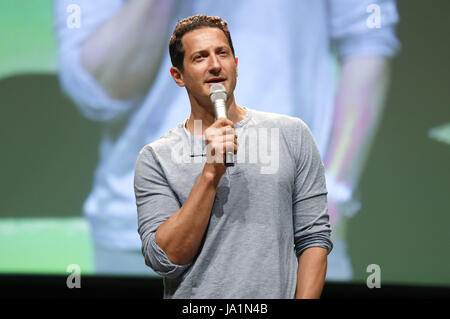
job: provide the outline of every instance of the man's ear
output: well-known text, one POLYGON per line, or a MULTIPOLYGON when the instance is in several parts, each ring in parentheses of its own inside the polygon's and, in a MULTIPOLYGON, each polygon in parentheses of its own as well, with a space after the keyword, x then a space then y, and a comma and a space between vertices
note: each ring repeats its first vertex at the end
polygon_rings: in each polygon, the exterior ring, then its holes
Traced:
POLYGON ((183 87, 185 86, 185 82, 184 81, 182 72, 176 67, 172 67, 170 68, 170 72, 172 76, 172 77, 178 86, 183 87))
POLYGON ((236 76, 238 76, 238 57, 235 57, 236 72, 236 76))

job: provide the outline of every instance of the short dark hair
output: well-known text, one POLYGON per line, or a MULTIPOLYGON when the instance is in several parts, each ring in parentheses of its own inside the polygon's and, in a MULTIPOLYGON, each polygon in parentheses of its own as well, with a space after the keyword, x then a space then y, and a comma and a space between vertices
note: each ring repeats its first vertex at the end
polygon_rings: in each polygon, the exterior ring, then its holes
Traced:
POLYGON ((169 50, 171 61, 173 66, 178 68, 181 71, 183 71, 183 63, 185 51, 182 44, 182 37, 187 33, 194 30, 205 27, 213 27, 218 28, 223 31, 228 41, 230 47, 234 57, 235 54, 231 38, 230 32, 228 28, 227 22, 218 17, 203 15, 195 15, 183 19, 178 22, 174 30, 169 42, 169 50))

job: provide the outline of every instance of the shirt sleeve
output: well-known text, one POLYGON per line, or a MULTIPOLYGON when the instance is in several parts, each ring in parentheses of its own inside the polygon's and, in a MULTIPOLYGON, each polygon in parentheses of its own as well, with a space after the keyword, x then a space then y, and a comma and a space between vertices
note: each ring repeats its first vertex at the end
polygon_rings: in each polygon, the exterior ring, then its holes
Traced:
POLYGON ((330 239, 331 229, 329 221, 327 198, 327 193, 323 162, 309 127, 301 120, 297 129, 295 145, 296 172, 293 199, 294 244, 297 256, 300 256, 305 249, 312 247, 322 247, 327 249, 329 254, 331 252, 333 245, 330 239))
POLYGON ((329 0, 329 31, 333 44, 336 48, 341 58, 345 58, 353 56, 384 56, 389 57, 394 56, 401 46, 395 34, 395 27, 399 20, 395 0, 329 0), (372 16, 379 14, 379 25, 373 24, 372 16))
POLYGON ((56 0, 54 5, 55 23, 55 32, 57 37, 58 49, 58 70, 61 87, 64 93, 71 99, 82 114, 89 119, 96 121, 112 121, 119 118, 128 113, 135 106, 139 103, 142 97, 138 97, 126 100, 120 100, 111 98, 104 90, 94 77, 85 69, 80 60, 80 49, 85 39, 91 34, 106 20, 111 17, 123 6, 123 0, 56 0), (70 26, 70 22, 74 15, 78 15, 79 19, 79 28, 70 26))
POLYGON ((160 165, 156 158, 152 149, 148 145, 141 150, 136 163, 134 184, 137 208, 138 212, 138 232, 141 238, 142 244, 142 252, 145 258, 146 264, 159 274, 169 278, 175 278, 181 275, 191 264, 178 265, 171 262, 163 250, 157 245, 155 236, 157 228, 174 213, 180 209, 181 205, 176 196, 169 186, 160 165))

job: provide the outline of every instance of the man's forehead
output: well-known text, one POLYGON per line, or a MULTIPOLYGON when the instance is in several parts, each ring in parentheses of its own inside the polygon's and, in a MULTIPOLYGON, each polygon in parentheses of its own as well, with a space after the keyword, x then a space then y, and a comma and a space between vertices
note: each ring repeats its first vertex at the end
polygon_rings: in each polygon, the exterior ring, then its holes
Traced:
POLYGON ((188 32, 183 36, 182 41, 183 47, 185 50, 185 52, 193 52, 205 49, 211 46, 225 46, 229 47, 228 41, 224 33, 221 29, 214 27, 203 27, 188 32))

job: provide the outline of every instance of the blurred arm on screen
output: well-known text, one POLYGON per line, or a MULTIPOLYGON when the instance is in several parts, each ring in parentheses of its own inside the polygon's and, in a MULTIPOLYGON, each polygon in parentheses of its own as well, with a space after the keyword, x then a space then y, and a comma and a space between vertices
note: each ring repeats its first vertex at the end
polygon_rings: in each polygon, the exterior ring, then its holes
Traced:
MULTIPOLYGON (((324 162, 327 173, 327 184, 343 186, 351 192, 357 185, 376 133, 383 110, 389 84, 390 74, 389 58, 396 54, 400 46, 395 34, 395 28, 399 18, 394 0, 335 0, 329 2, 330 21, 329 26, 331 40, 340 58, 340 73, 338 87, 335 100, 335 107, 332 132, 327 153, 324 162), (380 15, 380 25, 376 28, 368 22, 373 12, 372 7, 377 7, 380 15)), ((330 187, 330 203, 337 199, 333 197, 336 192, 330 187)))
POLYGON ((127 115, 141 102, 152 82, 168 36, 168 31, 163 32, 162 27, 152 27, 152 23, 160 23, 163 18, 168 24, 169 6, 168 2, 143 0, 126 2, 119 0, 56 0, 54 6, 55 10, 55 31, 58 42, 59 78, 62 89, 84 116, 94 121, 107 122, 115 121, 127 115), (70 20, 74 13, 73 8, 78 8, 79 25, 74 27, 70 20), (148 20, 156 13, 158 19, 148 20))
POLYGON ((166 49, 170 26, 175 6, 174 1, 149 0, 131 0, 113 16, 100 25, 84 42, 81 49, 81 60, 86 69, 91 73, 110 96, 117 99, 126 99, 145 94, 157 74, 161 61, 166 49))
POLYGON ((343 62, 339 87, 335 103, 334 124, 331 136, 330 145, 325 162, 328 176, 337 182, 341 182, 353 189, 360 175, 375 135, 382 114, 389 81, 389 62, 381 57, 354 57, 343 62))

